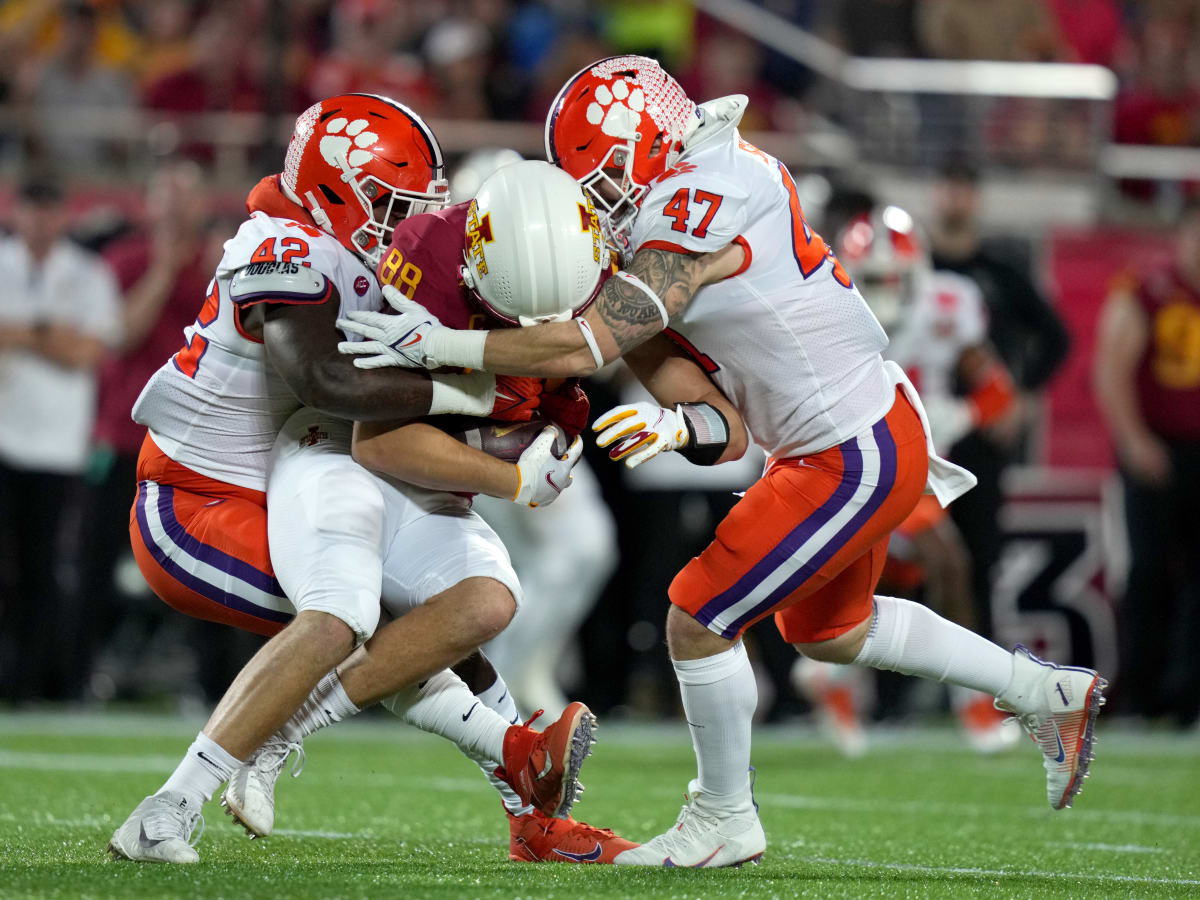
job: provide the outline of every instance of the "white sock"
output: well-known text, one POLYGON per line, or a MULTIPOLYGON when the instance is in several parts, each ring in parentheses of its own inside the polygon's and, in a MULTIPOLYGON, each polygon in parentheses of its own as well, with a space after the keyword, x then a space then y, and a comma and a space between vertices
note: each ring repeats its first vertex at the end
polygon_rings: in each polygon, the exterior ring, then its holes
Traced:
POLYGON ((1011 681, 1013 672, 1013 655, 997 645, 939 616, 925 606, 907 600, 877 595, 874 599, 874 621, 854 664, 924 677, 980 691, 994 696, 1000 694, 1011 681))
MULTIPOLYGON (((474 753, 464 749, 464 754, 478 765, 491 784, 500 793, 504 807, 514 816, 526 815, 533 810, 533 806, 523 804, 516 793, 510 786, 494 774, 500 762, 494 759, 474 753)), ((503 678, 497 674, 497 679, 492 686, 475 695, 482 704, 512 724, 520 724, 520 718, 514 701, 503 678)))
POLYGON ((289 741, 299 741, 320 729, 356 715, 361 710, 350 700, 335 670, 324 676, 294 714, 279 730, 279 734, 289 741))
POLYGON ((702 659, 673 661, 698 763, 699 788, 719 805, 724 801, 739 806, 749 802, 749 769, 752 719, 757 703, 757 688, 755 678, 743 645, 740 641, 730 649, 702 659))
POLYGON ((415 688, 408 689, 382 701, 384 706, 407 722, 425 731, 445 737, 474 759, 476 755, 491 760, 503 759, 503 739, 511 723, 479 700, 459 677, 446 668, 415 688))
POLYGON ((160 789, 158 793, 170 790, 182 793, 191 807, 198 811, 242 763, 201 731, 189 748, 182 761, 160 789))

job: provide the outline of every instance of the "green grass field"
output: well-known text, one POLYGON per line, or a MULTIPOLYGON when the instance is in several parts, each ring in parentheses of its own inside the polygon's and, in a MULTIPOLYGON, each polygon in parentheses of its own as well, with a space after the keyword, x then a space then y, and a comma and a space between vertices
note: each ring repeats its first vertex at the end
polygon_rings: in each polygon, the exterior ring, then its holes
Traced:
MULTIPOLYGON (((282 780, 276 836, 252 843, 211 803, 198 866, 172 867, 109 862, 102 851, 109 836, 141 797, 159 787, 198 725, 166 717, 40 715, 0 716, 0 897, 562 897, 1104 897, 1200 897, 1200 741, 1194 736, 1106 734, 1102 729, 1092 776, 1075 809, 1056 814, 1046 806, 1040 761, 1032 745, 990 759, 971 755, 950 729, 884 734, 864 760, 841 760, 808 731, 762 729, 756 737, 757 794, 770 845, 762 865, 736 871, 640 870, 508 862, 506 824, 494 795, 475 769, 448 744, 383 720, 350 724, 311 739, 303 777, 282 780)), ((588 790, 578 816, 643 840, 672 824, 694 762, 683 725, 652 728, 602 727, 596 752, 583 771, 588 790)))

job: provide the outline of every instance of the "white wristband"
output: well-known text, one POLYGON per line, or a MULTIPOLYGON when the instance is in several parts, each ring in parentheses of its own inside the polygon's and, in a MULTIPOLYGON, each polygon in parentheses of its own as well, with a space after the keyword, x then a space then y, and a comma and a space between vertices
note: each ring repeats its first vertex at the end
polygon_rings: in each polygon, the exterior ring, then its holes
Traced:
POLYGON ((457 330, 443 327, 432 329, 426 338, 424 350, 426 357, 433 363, 430 368, 449 366, 473 369, 483 369, 484 349, 488 332, 484 330, 457 330))
POLYGON ((491 414, 495 401, 495 377, 488 373, 475 371, 462 374, 431 374, 432 386, 432 398, 429 415, 458 414, 486 417, 491 414))
POLYGON ((605 361, 599 347, 589 323, 583 317, 579 317, 574 320, 580 329, 586 344, 593 355, 593 359, 597 370, 601 369, 605 365, 605 361))

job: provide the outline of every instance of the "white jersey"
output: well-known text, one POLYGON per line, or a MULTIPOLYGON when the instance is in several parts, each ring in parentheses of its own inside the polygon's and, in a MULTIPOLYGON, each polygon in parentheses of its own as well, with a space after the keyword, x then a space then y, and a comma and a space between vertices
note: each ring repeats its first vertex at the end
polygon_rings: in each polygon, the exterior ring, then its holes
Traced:
POLYGON ((269 362, 262 340, 244 329, 242 317, 249 308, 261 302, 325 303, 335 289, 340 299, 341 315, 351 310, 380 310, 383 306, 380 285, 361 260, 332 237, 310 226, 255 211, 227 244, 196 323, 184 329, 186 344, 152 376, 133 407, 133 420, 148 427, 152 439, 168 457, 196 472, 230 484, 263 491, 273 442, 283 423, 301 404, 269 362), (244 280, 304 277, 312 289, 288 295, 278 290, 230 292, 235 275, 244 280))
POLYGON ((711 101, 699 107, 704 123, 686 139, 681 160, 651 185, 632 227, 632 247, 714 251, 734 241, 743 245, 749 264, 732 277, 701 289, 670 326, 740 412, 754 441, 775 458, 810 454, 842 443, 883 417, 894 402, 895 389, 884 370, 881 354, 888 344, 886 335, 821 238, 805 223, 791 176, 778 160, 741 140, 736 128, 745 104, 744 96, 711 101))
POLYGON ((972 280, 954 272, 934 271, 919 279, 916 295, 903 314, 884 356, 902 366, 928 408, 953 398, 959 361, 965 349, 985 343, 987 328, 986 308, 980 290, 972 280))

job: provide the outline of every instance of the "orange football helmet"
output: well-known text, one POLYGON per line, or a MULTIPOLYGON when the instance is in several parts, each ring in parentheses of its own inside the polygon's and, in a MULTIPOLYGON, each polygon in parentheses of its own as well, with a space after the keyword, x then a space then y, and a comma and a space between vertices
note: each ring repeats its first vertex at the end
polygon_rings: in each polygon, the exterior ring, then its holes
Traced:
POLYGON ((547 158, 570 174, 591 194, 596 209, 618 241, 627 233, 652 180, 673 165, 682 151, 682 140, 690 123, 699 121, 696 105, 656 60, 644 56, 626 55, 603 59, 581 70, 564 85, 551 105, 546 122, 545 135, 547 158))
POLYGON ((415 112, 391 98, 367 94, 347 94, 321 100, 298 117, 287 152, 281 182, 285 195, 308 210, 318 225, 375 268, 397 222, 409 216, 446 205, 449 195, 441 148, 431 129, 415 112))
POLYGON ((848 223, 838 237, 836 255, 851 275, 882 327, 889 333, 893 331, 917 294, 921 280, 931 268, 930 256, 912 216, 897 206, 885 206, 857 216, 848 223))

